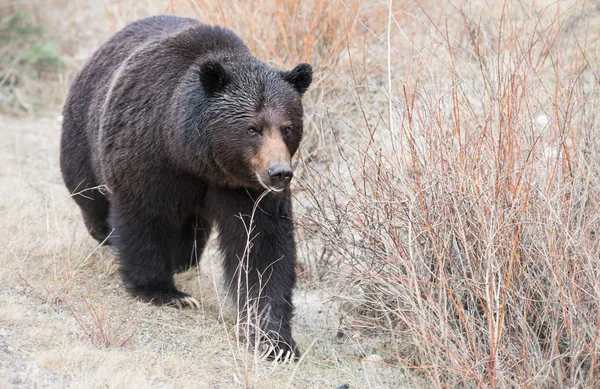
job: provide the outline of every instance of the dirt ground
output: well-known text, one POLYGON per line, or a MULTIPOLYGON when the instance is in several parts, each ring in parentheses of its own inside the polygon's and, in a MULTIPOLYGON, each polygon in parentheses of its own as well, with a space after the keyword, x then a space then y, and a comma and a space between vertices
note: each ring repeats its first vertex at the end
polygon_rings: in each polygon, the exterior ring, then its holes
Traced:
POLYGON ((85 230, 77 208, 64 187, 58 166, 60 126, 57 112, 31 118, 0 117, 0 387, 5 388, 145 388, 149 387, 164 388, 337 388, 346 383, 351 388, 392 388, 421 386, 419 379, 412 373, 386 366, 374 350, 347 336, 337 337, 341 310, 321 286, 304 281, 296 291, 295 336, 304 355, 298 364, 278 365, 254 359, 243 342, 237 339, 230 307, 220 291, 219 258, 213 245, 204 255, 201 268, 177 276, 177 284, 202 302, 201 310, 181 310, 154 307, 134 300, 124 293, 118 274, 114 253, 108 248, 98 246, 85 230))

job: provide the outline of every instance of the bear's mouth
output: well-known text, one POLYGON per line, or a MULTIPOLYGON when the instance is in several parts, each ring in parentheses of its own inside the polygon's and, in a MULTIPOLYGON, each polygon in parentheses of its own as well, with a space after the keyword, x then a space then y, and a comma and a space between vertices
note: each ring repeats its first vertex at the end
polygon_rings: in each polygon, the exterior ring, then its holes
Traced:
POLYGON ((268 185, 264 182, 259 173, 255 173, 257 180, 261 187, 262 187, 268 191, 271 192, 279 193, 286 189, 289 185, 289 183, 285 185, 271 186, 268 185))

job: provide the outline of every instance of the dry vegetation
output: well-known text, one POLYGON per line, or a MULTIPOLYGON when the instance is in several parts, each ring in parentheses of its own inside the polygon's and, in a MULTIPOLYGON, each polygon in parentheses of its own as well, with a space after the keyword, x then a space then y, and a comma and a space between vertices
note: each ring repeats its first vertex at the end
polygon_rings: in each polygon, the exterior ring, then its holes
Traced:
POLYGON ((221 2, 217 0, 56 2, 0 6, 0 39, 11 38, 0 50, 0 109, 26 118, 0 120, 2 155, 9 156, 1 167, 0 310, 0 344, 14 363, 0 362, 0 371, 33 387, 40 382, 22 377, 24 371, 38 371, 49 386, 285 387, 332 388, 347 382, 353 387, 599 387, 600 280, 598 227, 600 223, 600 141, 598 137, 600 7, 588 1, 451 1, 267 0, 221 2), (201 272, 184 274, 178 281, 204 302, 201 313, 152 308, 128 299, 121 291, 111 251, 96 248, 79 223, 79 216, 62 185, 56 162, 59 124, 52 119, 30 119, 34 113, 57 113, 71 78, 92 51, 106 38, 131 20, 158 13, 176 13, 235 29, 258 57, 285 69, 300 61, 310 61, 316 69, 315 85, 305 98, 307 126, 305 143, 297 162, 296 205, 303 270, 295 331, 305 355, 297 366, 270 366, 252 358, 233 334, 232 318, 222 317, 214 249, 206 255, 201 272), (33 34, 7 30, 6 19, 19 10, 33 34), (32 61, 40 47, 46 47, 44 60, 32 61))

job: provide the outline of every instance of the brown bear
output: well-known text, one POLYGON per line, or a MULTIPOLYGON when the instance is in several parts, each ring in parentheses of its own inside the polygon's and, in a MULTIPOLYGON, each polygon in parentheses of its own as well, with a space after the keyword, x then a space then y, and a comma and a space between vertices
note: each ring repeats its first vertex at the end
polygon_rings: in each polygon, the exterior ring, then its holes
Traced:
POLYGON ((197 264, 213 226, 218 230, 218 242, 223 255, 226 280, 242 320, 260 322, 257 338, 262 346, 269 344, 269 356, 298 355, 290 324, 293 312, 292 293, 295 283, 296 254, 289 183, 292 178, 291 159, 297 150, 303 134, 303 111, 301 98, 312 82, 312 67, 303 63, 288 71, 280 71, 255 58, 244 43, 232 31, 216 26, 204 25, 195 20, 170 16, 156 16, 132 23, 116 34, 94 54, 74 80, 64 107, 60 165, 66 186, 81 209, 86 226, 93 238, 116 247, 124 286, 130 294, 157 305, 196 306, 197 301, 176 288, 172 275, 197 264))

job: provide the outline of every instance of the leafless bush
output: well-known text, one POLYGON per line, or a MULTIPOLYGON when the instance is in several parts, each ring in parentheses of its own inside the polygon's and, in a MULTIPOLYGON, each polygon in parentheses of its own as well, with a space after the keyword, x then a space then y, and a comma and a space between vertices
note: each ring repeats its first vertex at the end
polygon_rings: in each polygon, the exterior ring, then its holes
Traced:
POLYGON ((351 328, 359 337, 378 332, 395 341, 376 346, 386 355, 386 363, 416 368, 439 386, 516 387, 598 386, 599 288, 598 200, 600 196, 597 105, 600 101, 596 69, 598 44, 587 31, 598 10, 579 5, 563 8, 556 4, 543 8, 510 1, 497 6, 489 4, 476 11, 465 6, 445 10, 444 18, 435 18, 434 6, 420 5, 409 13, 389 11, 388 81, 370 87, 387 95, 388 110, 365 98, 355 103, 360 111, 380 115, 364 115, 362 124, 330 111, 321 130, 347 134, 334 139, 329 146, 335 161, 327 165, 305 159, 304 201, 310 203, 302 213, 302 224, 341 264, 339 272, 363 294, 351 328), (415 24, 424 34, 408 40, 400 20, 415 24), (413 49, 402 58, 395 49, 402 43, 413 49), (406 69, 399 78, 398 62, 406 69))

